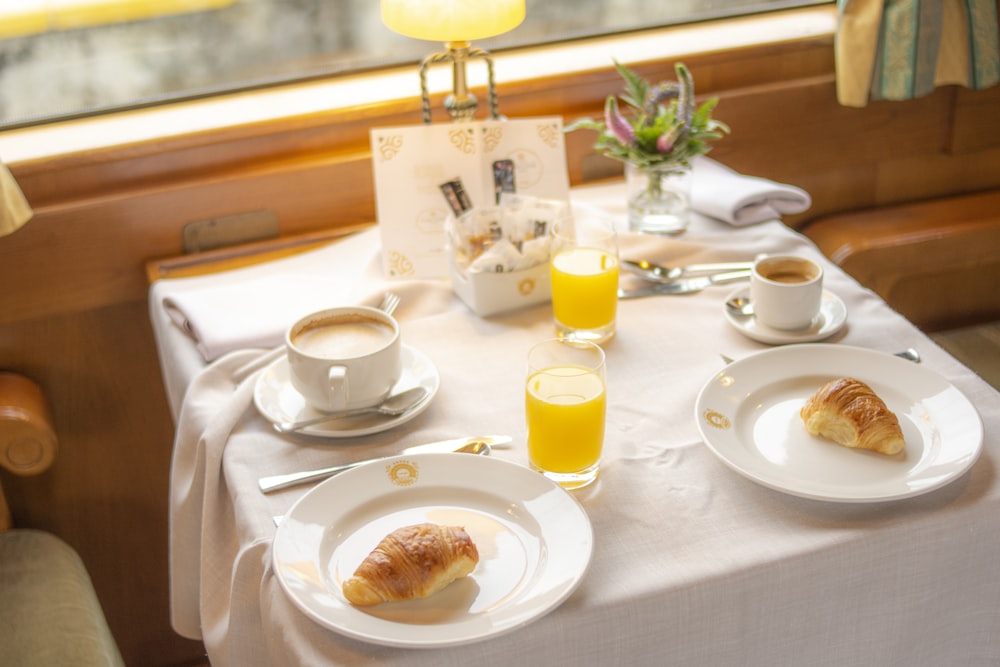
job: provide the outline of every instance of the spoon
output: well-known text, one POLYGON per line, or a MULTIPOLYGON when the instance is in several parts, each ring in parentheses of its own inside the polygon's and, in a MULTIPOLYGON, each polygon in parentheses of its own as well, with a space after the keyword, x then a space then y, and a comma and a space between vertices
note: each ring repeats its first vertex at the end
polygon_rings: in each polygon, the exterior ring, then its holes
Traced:
POLYGON ((316 417, 294 422, 279 422, 274 424, 274 428, 280 433, 294 432, 309 426, 337 419, 365 414, 380 414, 390 416, 397 416, 406 412, 422 400, 427 394, 427 388, 418 386, 390 396, 379 405, 340 412, 327 413, 316 417))
POLYGON ((622 264, 632 272, 648 280, 658 282, 671 281, 692 273, 718 272, 740 270, 746 270, 752 268, 752 262, 737 262, 702 264, 695 264, 679 267, 670 267, 657 265, 644 260, 635 261, 627 260, 622 260, 622 264))
POLYGON ((748 297, 744 296, 735 296, 726 301, 725 306, 732 314, 747 317, 753 316, 754 312, 752 303, 748 297))

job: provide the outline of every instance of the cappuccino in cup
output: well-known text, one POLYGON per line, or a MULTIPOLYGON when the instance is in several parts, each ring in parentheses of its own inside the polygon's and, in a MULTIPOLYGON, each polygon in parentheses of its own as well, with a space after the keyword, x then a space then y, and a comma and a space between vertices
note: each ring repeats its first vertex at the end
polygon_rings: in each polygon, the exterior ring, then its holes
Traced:
POLYGON ((305 316, 290 327, 286 334, 286 349, 292 385, 311 407, 326 413, 375 406, 386 398, 401 376, 401 346, 398 322, 381 310, 364 306, 352 306, 325 310, 305 316))
POLYGON ((822 305, 823 273, 821 265, 808 258, 791 255, 764 256, 755 260, 750 283, 750 294, 756 320, 762 324, 775 329, 792 330, 808 328, 819 314, 822 305))
POLYGON ((394 335, 393 329, 380 321, 356 314, 345 314, 338 317, 318 321, 304 328, 295 336, 293 343, 299 349, 313 356, 329 358, 338 358, 363 356, 385 347, 391 340, 394 335))

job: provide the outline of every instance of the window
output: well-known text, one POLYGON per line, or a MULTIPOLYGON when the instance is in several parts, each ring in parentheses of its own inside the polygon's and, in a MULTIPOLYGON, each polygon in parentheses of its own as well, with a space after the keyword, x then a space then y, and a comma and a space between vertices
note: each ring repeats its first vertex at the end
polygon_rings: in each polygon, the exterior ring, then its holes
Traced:
MULTIPOLYGON (((381 24, 378 0, 4 0, 0 5, 0 128, 166 101, 416 62, 441 46, 396 35, 381 24)), ((768 10, 829 2, 824 0, 527 0, 526 22, 508 34, 474 44, 492 50, 768 10)))

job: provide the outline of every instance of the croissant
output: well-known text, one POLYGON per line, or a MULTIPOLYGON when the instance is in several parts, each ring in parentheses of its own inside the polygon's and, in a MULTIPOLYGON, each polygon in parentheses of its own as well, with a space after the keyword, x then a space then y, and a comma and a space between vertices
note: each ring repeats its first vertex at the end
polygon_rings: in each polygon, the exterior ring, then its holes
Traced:
POLYGON ((343 583, 342 589, 347 599, 355 605, 366 606, 389 601, 398 601, 427 597, 439 591, 457 579, 472 573, 479 560, 478 550, 464 528, 425 523, 400 528, 387 535, 362 562, 352 576, 343 583))
POLYGON ((893 455, 903 450, 905 443, 898 419, 887 407, 883 400, 866 384, 853 378, 840 378, 828 382, 806 401, 799 413, 808 432, 813 435, 821 435, 845 447, 867 449, 887 455, 893 455))

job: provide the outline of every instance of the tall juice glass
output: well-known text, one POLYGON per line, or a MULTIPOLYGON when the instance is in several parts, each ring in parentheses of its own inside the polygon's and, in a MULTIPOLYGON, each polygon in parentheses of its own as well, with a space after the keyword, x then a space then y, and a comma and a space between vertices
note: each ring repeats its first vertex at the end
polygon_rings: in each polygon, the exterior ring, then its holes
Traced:
POLYGON ((553 313, 558 337, 574 340, 582 340, 603 343, 615 335, 619 266, 616 234, 611 220, 592 213, 577 214, 559 220, 554 227, 550 267, 553 313))
POLYGON ((603 350, 593 342, 553 339, 536 344, 529 353, 526 389, 526 415, 529 465, 566 489, 580 488, 596 481, 604 441, 606 408, 605 357, 603 350))

